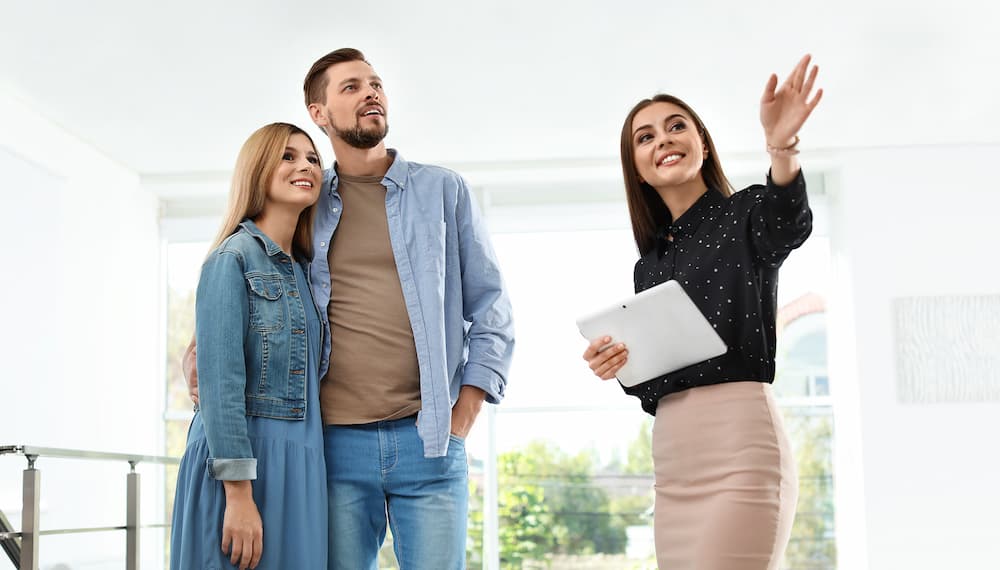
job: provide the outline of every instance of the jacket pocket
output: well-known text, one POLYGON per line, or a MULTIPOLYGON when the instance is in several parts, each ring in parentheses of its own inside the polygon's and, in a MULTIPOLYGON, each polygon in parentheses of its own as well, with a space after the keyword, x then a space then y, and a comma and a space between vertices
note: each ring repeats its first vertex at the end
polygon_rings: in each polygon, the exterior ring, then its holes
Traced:
POLYGON ((247 274, 246 279, 251 293, 249 296, 250 326, 255 331, 275 331, 283 329, 287 318, 287 309, 282 276, 278 274, 247 274))

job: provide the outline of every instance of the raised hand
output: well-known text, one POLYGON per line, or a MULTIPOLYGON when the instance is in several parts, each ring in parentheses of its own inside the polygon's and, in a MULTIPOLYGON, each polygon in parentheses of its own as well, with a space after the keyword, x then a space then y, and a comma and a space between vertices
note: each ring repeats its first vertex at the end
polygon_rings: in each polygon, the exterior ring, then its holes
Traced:
POLYGON ((768 145, 777 148, 785 148, 795 143, 795 137, 802 126, 822 97, 823 89, 818 89, 810 102, 809 98, 818 72, 818 67, 814 66, 809 70, 811 56, 807 54, 802 58, 782 85, 776 90, 778 78, 774 73, 770 76, 761 99, 760 118, 768 145))

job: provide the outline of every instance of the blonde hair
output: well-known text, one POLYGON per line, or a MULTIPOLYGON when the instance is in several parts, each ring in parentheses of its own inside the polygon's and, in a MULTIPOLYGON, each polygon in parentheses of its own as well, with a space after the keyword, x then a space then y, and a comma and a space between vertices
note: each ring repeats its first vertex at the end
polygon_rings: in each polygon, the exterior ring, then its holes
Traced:
MULTIPOLYGON (((234 233, 244 218, 256 218, 264 209, 268 187, 281 161, 290 137, 295 134, 305 135, 315 151, 315 144, 307 133, 295 125, 284 123, 273 123, 256 130, 243 145, 238 156, 233 175, 227 208, 219 231, 209 251, 213 250, 234 233)), ((311 259, 313 252, 312 236, 315 205, 310 205, 301 212, 293 237, 293 254, 311 259)))

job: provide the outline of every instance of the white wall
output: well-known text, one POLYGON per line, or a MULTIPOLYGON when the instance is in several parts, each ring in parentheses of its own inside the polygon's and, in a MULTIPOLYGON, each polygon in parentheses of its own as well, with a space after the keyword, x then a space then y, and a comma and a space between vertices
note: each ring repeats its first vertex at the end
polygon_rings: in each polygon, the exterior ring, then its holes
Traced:
POLYGON ((1000 457, 995 437, 1000 433, 1000 402, 913 404, 898 400, 892 307, 894 297, 1000 293, 1000 266, 996 247, 1000 193, 998 178, 999 145, 872 149, 836 153, 831 189, 836 290, 831 303, 831 365, 837 408, 838 468, 838 529, 842 569, 928 570, 996 568, 1000 557, 1000 457))
MULTIPOLYGON (((4 216, 0 229, 3 275, 0 292, 0 443, 154 454, 162 451, 162 376, 160 332, 160 252, 156 197, 140 188, 138 177, 56 126, 11 94, 0 90, 0 190, 4 216)), ((42 459, 37 465, 42 471, 42 522, 43 528, 124 524, 124 487, 128 464, 95 464, 42 459)), ((19 528, 22 457, 0 456, 0 507, 19 528)), ((74 538, 43 538, 43 565, 73 559, 74 538)), ((144 477, 145 519, 161 516, 155 473, 144 477)), ((93 535, 78 543, 111 544, 104 552, 124 554, 124 532, 93 535)))
MULTIPOLYGON (((994 438, 1000 431, 1000 402, 905 404, 898 400, 891 310, 893 299, 904 295, 1000 294, 995 228, 1000 199, 997 167, 1000 145, 866 149, 828 153, 822 167, 831 169, 829 192, 834 270, 830 306, 831 371, 836 408, 839 565, 842 570, 990 568, 1000 559, 1000 458, 994 438)), ((162 448, 161 273, 156 197, 141 186, 136 175, 65 132, 9 93, 0 91, 0 190, 5 218, 0 227, 0 245, 4 246, 0 304, 0 442, 159 454, 162 448)), ((73 474, 69 463, 43 462, 43 520, 54 526, 122 524, 124 468, 115 466, 73 474), (111 490, 101 491, 87 477, 111 478, 111 490)), ((0 508, 18 524, 22 459, 0 458, 0 508)), ((146 476, 147 521, 157 517, 155 477, 146 476)), ((120 534, 96 539, 111 542, 104 552, 120 552, 120 534)), ((66 548, 42 550, 60 557, 66 548)), ((809 155, 802 158, 808 169, 815 170, 809 155)))

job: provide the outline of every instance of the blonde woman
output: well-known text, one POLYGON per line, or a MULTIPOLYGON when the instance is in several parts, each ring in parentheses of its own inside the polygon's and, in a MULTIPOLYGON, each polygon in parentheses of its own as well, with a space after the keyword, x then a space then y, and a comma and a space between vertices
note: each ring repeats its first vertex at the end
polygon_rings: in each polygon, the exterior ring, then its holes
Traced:
POLYGON ((327 563, 327 487, 318 392, 320 349, 327 327, 313 301, 307 276, 312 255, 313 209, 320 190, 322 169, 314 143, 304 131, 290 124, 273 123, 254 132, 241 149, 234 174, 228 209, 213 248, 203 265, 196 298, 197 371, 200 382, 200 397, 179 472, 174 507, 171 546, 171 568, 325 568, 327 563))

